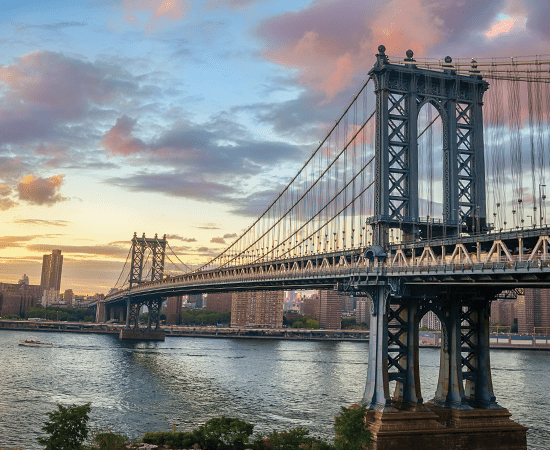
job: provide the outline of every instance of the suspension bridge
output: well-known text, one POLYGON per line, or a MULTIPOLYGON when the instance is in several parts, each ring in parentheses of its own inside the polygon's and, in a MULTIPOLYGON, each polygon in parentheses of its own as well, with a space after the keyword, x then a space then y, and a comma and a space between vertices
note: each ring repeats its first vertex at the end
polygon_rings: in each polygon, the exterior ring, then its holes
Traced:
POLYGON ((375 63, 358 92, 292 180, 257 220, 223 252, 193 271, 179 260, 181 272, 167 276, 165 270, 166 258, 175 262, 166 238, 133 237, 123 284, 97 307, 100 318, 116 316, 137 327, 137 310, 146 303, 158 328, 158 310, 164 297, 184 294, 252 290, 335 289, 349 295, 371 298, 371 310, 368 376, 363 400, 369 407, 368 421, 379 448, 411 448, 411 435, 415 435, 414 448, 525 448, 525 428, 510 420, 510 413, 497 404, 492 385, 489 355, 489 314, 491 301, 505 289, 550 286, 549 229, 546 210, 546 176, 550 162, 550 57, 472 59, 467 61, 416 59, 410 49, 403 60, 391 59, 379 45, 375 63), (432 399, 425 405, 420 386, 418 352, 418 323, 426 312, 433 311, 441 320, 443 331, 438 387, 432 399))

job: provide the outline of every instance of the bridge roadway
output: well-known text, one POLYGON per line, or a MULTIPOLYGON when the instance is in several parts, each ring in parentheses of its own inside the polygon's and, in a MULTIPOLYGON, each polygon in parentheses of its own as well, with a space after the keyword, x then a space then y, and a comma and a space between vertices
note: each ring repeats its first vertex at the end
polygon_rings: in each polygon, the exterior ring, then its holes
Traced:
POLYGON ((259 290, 333 289, 336 285, 340 290, 361 291, 363 286, 398 283, 406 285, 473 285, 499 287, 506 289, 521 287, 550 287, 550 266, 549 243, 550 227, 539 227, 495 233, 436 239, 389 245, 385 250, 380 247, 371 247, 321 254, 314 254, 286 259, 277 259, 195 272, 137 285, 105 297, 105 305, 111 305, 126 301, 128 296, 138 300, 198 293, 259 290))

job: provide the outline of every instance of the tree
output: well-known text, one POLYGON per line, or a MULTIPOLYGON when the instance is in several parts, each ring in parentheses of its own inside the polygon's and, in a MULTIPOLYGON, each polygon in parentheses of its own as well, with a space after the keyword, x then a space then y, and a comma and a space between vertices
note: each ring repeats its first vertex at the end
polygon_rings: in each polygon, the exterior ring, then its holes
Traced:
POLYGON ((348 408, 341 407, 341 415, 335 418, 335 438, 334 443, 337 450, 363 450, 368 448, 373 441, 372 436, 365 423, 366 404, 360 405, 353 405, 348 408))
POLYGON ((320 328, 320 324, 319 323, 317 320, 308 318, 305 323, 306 327, 310 329, 318 329, 320 328))
POLYGON ((89 403, 84 405, 78 406, 74 404, 67 407, 57 404, 58 410, 48 413, 49 421, 46 421, 42 430, 49 434, 49 438, 38 438, 38 442, 42 445, 45 445, 45 450, 81 450, 83 441, 88 437, 88 432, 87 424, 91 408, 89 403))

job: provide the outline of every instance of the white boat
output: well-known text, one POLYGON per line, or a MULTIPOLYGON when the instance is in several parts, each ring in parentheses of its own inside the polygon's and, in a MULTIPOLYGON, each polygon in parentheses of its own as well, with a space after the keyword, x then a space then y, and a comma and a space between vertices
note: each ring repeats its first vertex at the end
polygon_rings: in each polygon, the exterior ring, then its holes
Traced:
POLYGON ((36 340, 30 339, 32 340, 19 340, 19 345, 27 346, 32 347, 53 347, 53 344, 40 341, 41 340, 36 340))

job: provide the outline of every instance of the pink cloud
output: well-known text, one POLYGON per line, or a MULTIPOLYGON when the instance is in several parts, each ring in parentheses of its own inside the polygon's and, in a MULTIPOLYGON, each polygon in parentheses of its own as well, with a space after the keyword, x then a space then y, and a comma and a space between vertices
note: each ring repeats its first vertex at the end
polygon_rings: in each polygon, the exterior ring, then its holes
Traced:
POLYGON ((147 32, 159 27, 166 23, 172 23, 183 19, 190 6, 189 2, 185 0, 124 0, 122 4, 123 8, 128 12, 124 15, 127 22, 140 27, 142 24, 135 13, 141 13, 147 16, 147 21, 143 24, 147 32))
POLYGON ((58 175, 47 178, 36 177, 35 175, 31 174, 25 177, 19 182, 17 187, 19 194, 19 199, 26 201, 32 204, 41 205, 46 205, 50 206, 58 202, 64 201, 68 199, 56 192, 58 192, 63 182, 64 175, 58 175))
POLYGON ((493 24, 490 30, 485 33, 486 37, 492 38, 500 34, 505 33, 509 33, 512 29, 516 23, 516 19, 512 18, 507 18, 493 24))
POLYGON ((373 0, 368 2, 356 0, 316 0, 304 9, 275 16, 263 21, 256 30, 257 36, 264 41, 263 57, 275 63, 295 70, 295 77, 298 83, 308 89, 323 94, 326 102, 348 88, 357 85, 359 79, 363 79, 373 64, 378 45, 385 44, 387 55, 393 60, 403 60, 406 50, 413 49, 416 58, 441 58, 450 54, 453 58, 490 57, 536 54, 546 54, 549 43, 550 27, 547 20, 538 20, 546 12, 550 12, 550 3, 546 0, 496 0, 489 3, 470 0, 373 0), (511 18, 495 24, 495 18, 503 14, 511 18))
POLYGON ((102 146, 113 154, 118 155, 128 156, 135 153, 139 153, 147 148, 143 141, 132 136, 131 132, 137 121, 137 120, 129 118, 128 116, 124 115, 117 120, 115 125, 105 134, 103 136, 102 146))

